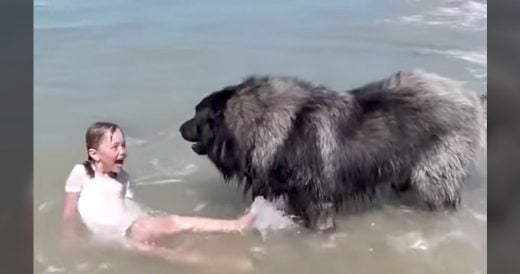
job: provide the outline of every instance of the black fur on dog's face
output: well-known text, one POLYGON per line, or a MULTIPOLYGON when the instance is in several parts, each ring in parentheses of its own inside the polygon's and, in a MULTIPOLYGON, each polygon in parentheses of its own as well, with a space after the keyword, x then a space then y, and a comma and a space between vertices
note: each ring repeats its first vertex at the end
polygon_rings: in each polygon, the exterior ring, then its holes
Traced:
POLYGON ((244 161, 244 154, 239 145, 236 138, 230 131, 226 123, 224 115, 228 99, 232 97, 236 91, 236 87, 232 86, 213 93, 201 100, 197 105, 195 109, 195 116, 182 124, 179 129, 182 136, 186 141, 193 142, 192 150, 199 155, 206 155, 217 167, 221 171, 225 178, 230 178, 234 176, 239 176, 243 173, 244 161))
POLYGON ((214 143, 216 129, 224 121, 223 112, 225 108, 225 102, 229 97, 225 95, 226 91, 218 91, 220 92, 215 92, 205 98, 199 103, 197 105, 195 109, 195 116, 181 125, 179 129, 182 136, 186 141, 193 142, 192 149, 194 152, 200 155, 206 155, 209 149, 214 143))
POLYGON ((182 124, 179 129, 182 136, 186 141, 193 142, 192 149, 194 152, 200 155, 204 155, 207 154, 207 149, 210 147, 214 140, 213 127, 217 118, 218 118, 218 114, 213 111, 210 105, 211 97, 208 97, 196 106, 196 112, 195 116, 182 124))

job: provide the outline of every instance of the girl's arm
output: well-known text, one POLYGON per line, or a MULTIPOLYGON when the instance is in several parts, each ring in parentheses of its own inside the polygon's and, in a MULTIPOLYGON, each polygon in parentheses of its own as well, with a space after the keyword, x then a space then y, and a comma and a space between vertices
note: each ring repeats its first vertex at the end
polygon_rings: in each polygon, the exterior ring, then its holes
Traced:
POLYGON ((77 192, 66 192, 65 195, 63 211, 63 218, 64 224, 70 224, 74 222, 79 216, 78 215, 77 206, 79 198, 79 193, 77 192))
POLYGON ((74 241, 79 239, 79 235, 84 231, 83 228, 84 228, 82 220, 80 215, 77 209, 77 205, 79 197, 79 192, 66 192, 65 195, 62 222, 63 233, 66 240, 70 241, 74 241))
POLYGON ((70 237, 75 240, 80 233, 82 228, 84 228, 82 220, 77 208, 78 202, 82 188, 83 182, 87 175, 86 171, 84 166, 79 164, 74 166, 69 175, 66 181, 65 188, 65 193, 63 209, 62 221, 63 227, 63 231, 66 237, 70 237))

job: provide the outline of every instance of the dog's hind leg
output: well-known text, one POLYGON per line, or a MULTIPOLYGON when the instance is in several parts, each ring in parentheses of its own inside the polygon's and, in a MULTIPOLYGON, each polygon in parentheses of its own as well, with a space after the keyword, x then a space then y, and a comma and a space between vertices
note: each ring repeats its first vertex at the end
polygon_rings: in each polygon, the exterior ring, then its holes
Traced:
POLYGON ((465 182, 469 176, 469 171, 474 161, 474 151, 471 145, 467 140, 458 136, 454 135, 445 137, 442 143, 419 161, 413 169, 411 177, 411 185, 418 193, 421 198, 427 205, 430 210, 435 210, 441 207, 455 209, 461 204, 461 190, 465 182))

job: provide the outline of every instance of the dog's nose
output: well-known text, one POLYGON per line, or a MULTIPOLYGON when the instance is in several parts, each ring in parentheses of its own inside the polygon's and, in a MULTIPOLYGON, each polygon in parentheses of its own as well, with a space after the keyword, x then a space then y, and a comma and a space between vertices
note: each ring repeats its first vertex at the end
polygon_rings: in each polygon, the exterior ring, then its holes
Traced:
POLYGON ((179 130, 181 134, 182 137, 186 140, 192 142, 197 142, 198 140, 196 129, 196 127, 194 124, 193 119, 188 121, 187 121, 180 126, 179 130))
POLYGON ((183 135, 185 124, 184 122, 183 124, 181 124, 179 128, 179 133, 180 131, 181 135, 183 135))
POLYGON ((185 140, 186 138, 185 134, 186 130, 186 122, 180 125, 182 126, 179 127, 179 131, 181 135, 185 140))

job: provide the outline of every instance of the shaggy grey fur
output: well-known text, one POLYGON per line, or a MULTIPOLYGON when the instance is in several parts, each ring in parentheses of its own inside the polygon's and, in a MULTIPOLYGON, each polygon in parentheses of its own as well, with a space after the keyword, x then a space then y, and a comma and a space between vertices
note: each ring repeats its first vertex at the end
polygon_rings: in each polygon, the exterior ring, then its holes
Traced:
POLYGON ((334 223, 330 221, 332 208, 338 209, 345 199, 372 195, 377 185, 388 184, 397 189, 412 188, 432 210, 446 205, 455 209, 460 202, 461 190, 474 163, 477 150, 486 144, 487 99, 467 89, 460 83, 420 69, 398 73, 353 90, 338 92, 290 77, 252 77, 235 86, 227 87, 204 98, 198 105, 195 117, 181 126, 181 133, 186 140, 195 142, 194 149, 197 153, 208 156, 227 179, 235 178, 255 195, 261 195, 269 199, 284 197, 294 213, 302 217, 309 227, 330 228, 334 223))

